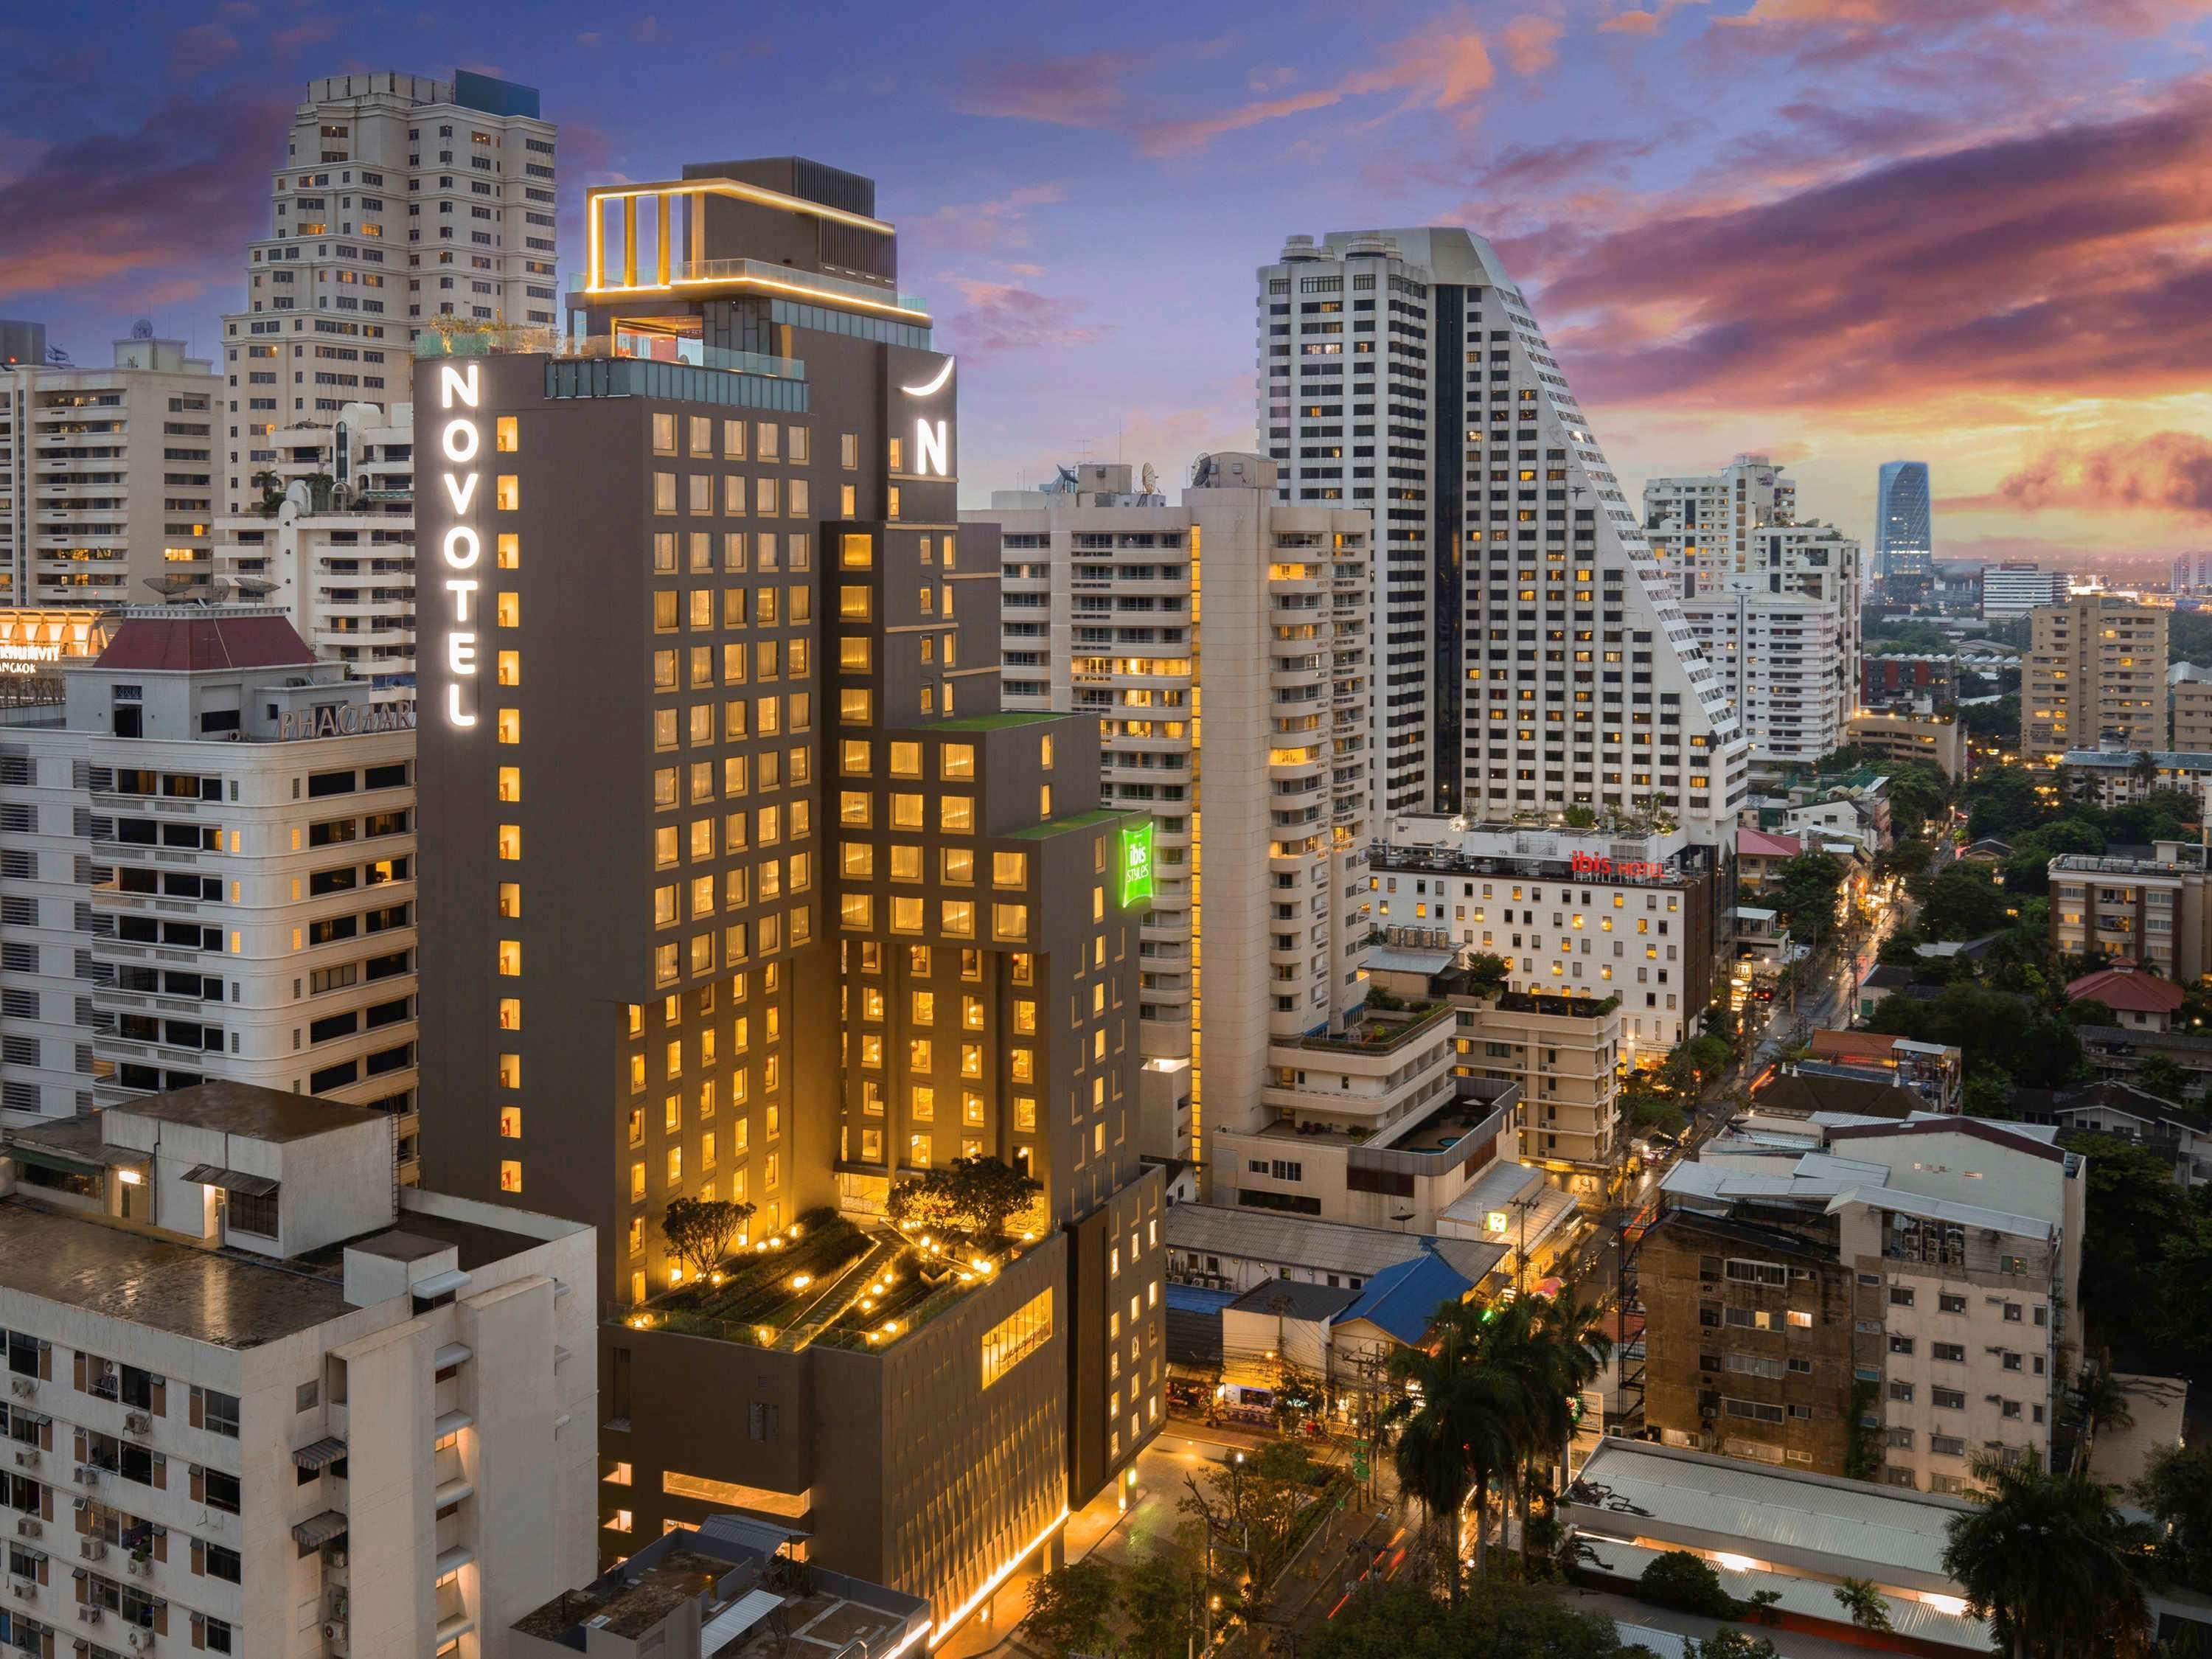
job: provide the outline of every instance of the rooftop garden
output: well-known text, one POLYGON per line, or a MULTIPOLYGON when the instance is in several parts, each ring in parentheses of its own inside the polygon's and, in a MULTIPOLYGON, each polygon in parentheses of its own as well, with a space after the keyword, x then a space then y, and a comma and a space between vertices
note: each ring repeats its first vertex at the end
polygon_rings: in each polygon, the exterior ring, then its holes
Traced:
POLYGON ((1385 1010, 1376 1006, 1371 996, 1366 1014, 1348 1025, 1341 1035, 1310 1036, 1299 1040, 1297 1046, 1310 1049, 1340 1052, 1388 1053, 1441 1021, 1453 1017, 1453 1011, 1445 1004, 1425 1001, 1407 1006, 1401 1010, 1385 1010))
POLYGON ((865 1224, 826 1208, 809 1212, 783 1231, 745 1243, 742 1229, 750 1206, 679 1199, 671 1205, 662 1224, 672 1252, 683 1262, 684 1282, 624 1316, 628 1325, 793 1351, 822 1340, 854 1348, 884 1346, 918 1328, 1020 1255, 1044 1225, 1036 1203, 1042 1186, 994 1158, 977 1158, 902 1178, 890 1190, 886 1224, 865 1224))

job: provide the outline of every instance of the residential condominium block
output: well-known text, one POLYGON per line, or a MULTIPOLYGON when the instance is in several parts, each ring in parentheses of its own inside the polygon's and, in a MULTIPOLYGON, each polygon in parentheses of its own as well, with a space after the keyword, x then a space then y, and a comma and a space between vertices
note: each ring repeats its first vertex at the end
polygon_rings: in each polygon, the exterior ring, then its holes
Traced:
POLYGON ((1981 567, 1980 614, 1985 619, 2014 621, 2040 607, 2065 604, 2069 597, 2069 579, 2064 571, 2045 571, 2032 562, 2008 562, 1981 567))
POLYGON ((1755 1115, 1664 1176, 1662 1217, 1644 1238, 1632 1271, 1647 1314, 1646 1424, 1666 1443, 1834 1474, 1875 1467, 1887 1484, 1958 1494, 1970 1489, 1978 1457, 2049 1456, 2081 1273, 2087 1160, 2057 1146, 2053 1127, 1929 1114, 1891 1123, 1819 1112, 1808 1118, 1755 1115))
POLYGON ((1735 456, 1729 465, 1717 474, 1652 477, 1645 483, 1643 499, 1644 532, 1655 559, 1679 581, 1679 591, 1686 599, 1723 585, 1729 577, 1749 574, 1758 562, 1754 532, 1768 526, 1794 524, 1796 514, 1796 487, 1765 454, 1746 453, 1735 456))
POLYGON ((811 1533, 815 1559, 929 1598, 941 1637, 961 1624, 1158 1429, 1164 1378, 1159 1176, 1138 1154, 1138 925, 1154 882, 1151 819, 1101 805, 1097 720, 1000 708, 998 536, 957 521, 956 364, 928 348, 930 315, 898 290, 896 238, 866 179, 786 156, 708 164, 589 197, 591 247, 568 349, 501 350, 496 333, 418 362, 415 406, 433 462, 420 532, 441 568, 423 643, 428 902, 442 929, 431 956, 426 1054, 459 1097, 426 1129, 425 1164, 467 1195, 547 1208, 597 1225, 614 1305, 599 1344, 608 1395, 603 1555, 721 1509, 755 1513, 811 1533), (994 1158, 1041 1184, 1003 1246, 947 1260, 939 1228, 902 1235, 885 1221, 891 1184, 972 1158, 994 1158), (666 1236, 670 1206, 686 1198, 750 1205, 733 1255, 703 1283, 666 1236))
POLYGON ((1358 962, 1366 933, 1369 512, 1277 503, 1278 464, 1247 454, 1206 456, 1178 505, 1134 489, 1129 466, 1095 463, 1062 471, 1073 487, 994 493, 990 509, 963 513, 963 522, 996 523, 1002 535, 1001 665, 1006 707, 1095 716, 1103 732, 1103 802, 1152 813, 1157 828, 1157 873, 1140 932, 1143 1150, 1156 1157, 1204 1161, 1206 1127, 1255 1126, 1271 1042, 1334 1028, 1365 999, 1358 962), (1207 863, 1204 830, 1225 854, 1207 863))
POLYGON ((294 112, 283 160, 272 176, 269 230, 248 246, 244 306, 224 319, 225 430, 222 498, 227 516, 244 514, 264 493, 258 479, 283 459, 277 434, 334 426, 349 404, 367 403, 386 413, 409 399, 413 329, 434 320, 556 325, 556 126, 540 117, 538 91, 464 70, 447 81, 386 70, 312 80, 294 112))
POLYGON ((2168 612, 2106 596, 2087 595, 2031 612, 2031 644, 2023 665, 2021 758, 2032 762, 2049 762, 2071 750, 2097 748, 2108 741, 2132 750, 2169 750, 2166 684, 2168 612))
POLYGON ((368 686, 316 659, 279 611, 191 605, 129 608, 104 621, 114 631, 98 657, 64 662, 64 701, 11 706, 0 718, 0 915, 8 988, 0 1003, 0 1106, 8 1115, 67 1116, 221 1077, 377 1108, 393 1118, 410 1181, 416 1088, 413 733, 410 711, 372 707, 368 686))
POLYGON ((2115 964, 2148 967, 2179 985, 2199 984, 2209 966, 2205 948, 2206 854, 2203 847, 2178 841, 2156 842, 2150 858, 2067 854, 2052 859, 2049 869, 2052 951, 2063 957, 2101 956, 2115 964))
POLYGON ((2180 662, 2169 668, 2167 681, 2173 750, 2185 753, 2212 753, 2212 669, 2180 662))
POLYGON ((1289 237, 1279 260, 1258 271, 1259 417, 1285 502, 1375 508, 1372 768, 1377 813, 1434 812, 1490 819, 1662 805, 1682 821, 1711 829, 1732 820, 1746 787, 1741 731, 1679 606, 1680 586, 1658 563, 1526 301, 1487 243, 1459 228, 1430 228, 1289 237))
POLYGON ((152 586, 204 580, 210 569, 210 533, 216 512, 214 446, 222 391, 208 359, 188 356, 181 341, 136 338, 115 342, 112 367, 92 369, 26 362, 0 368, 0 605, 103 608, 147 600, 152 586))
POLYGON ((392 1121, 377 1112, 240 1084, 216 1081, 70 1121, 15 1127, 0 1146, 0 1306, 9 1384, 8 1580, 0 1600, 9 1647, 27 1652, 270 1654, 308 1651, 392 1658, 512 1653, 509 1624, 592 1569, 597 1409, 589 1342, 597 1296, 587 1227, 394 1184, 392 1121))
POLYGON ((399 401, 386 411, 369 404, 349 403, 335 422, 295 425, 274 434, 276 463, 254 475, 262 495, 246 514, 219 518, 216 526, 215 568, 217 578, 229 578, 246 597, 286 609, 294 626, 325 659, 344 663, 370 684, 380 702, 412 703, 416 681, 413 405, 399 401))

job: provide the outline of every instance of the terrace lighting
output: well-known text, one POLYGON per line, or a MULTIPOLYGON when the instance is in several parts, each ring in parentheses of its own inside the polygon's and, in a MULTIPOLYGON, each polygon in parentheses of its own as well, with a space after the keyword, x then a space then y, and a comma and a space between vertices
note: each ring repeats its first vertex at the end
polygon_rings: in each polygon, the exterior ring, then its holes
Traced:
POLYGON ((1713 1558, 1715 1565, 1726 1571, 1736 1572, 1747 1572, 1755 1570, 1759 1565, 1753 1559, 1725 1552, 1717 1552, 1713 1558))
POLYGON ((790 1280, 791 1288, 795 1291, 803 1291, 812 1282, 811 1275, 801 1273, 793 1274, 790 1280))
POLYGON ((898 1334, 899 1327, 898 1322, 895 1321, 886 1321, 881 1328, 882 1333, 886 1336, 894 1336, 898 1334))

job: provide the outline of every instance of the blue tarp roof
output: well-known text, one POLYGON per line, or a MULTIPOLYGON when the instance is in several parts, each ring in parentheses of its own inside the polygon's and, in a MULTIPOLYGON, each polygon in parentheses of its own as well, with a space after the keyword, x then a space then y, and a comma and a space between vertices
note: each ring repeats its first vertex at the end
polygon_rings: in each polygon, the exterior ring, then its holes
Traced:
POLYGON ((1359 1299, 1334 1318, 1333 1324, 1365 1319, 1409 1346, 1421 1341, 1437 1310, 1445 1303, 1461 1300, 1474 1285, 1436 1254, 1426 1253, 1387 1268, 1369 1280, 1359 1299))
POLYGON ((1164 1286, 1167 1306, 1171 1310, 1218 1315, 1238 1298, 1237 1291, 1183 1285, 1170 1282, 1164 1286))

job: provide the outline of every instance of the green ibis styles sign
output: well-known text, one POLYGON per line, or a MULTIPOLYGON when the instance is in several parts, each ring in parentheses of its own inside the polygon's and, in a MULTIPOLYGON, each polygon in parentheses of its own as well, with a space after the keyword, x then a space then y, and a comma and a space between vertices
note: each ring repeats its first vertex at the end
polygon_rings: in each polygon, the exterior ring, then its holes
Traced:
POLYGON ((1148 816, 1134 824, 1123 825, 1119 831, 1119 903, 1125 908, 1152 896, 1155 823, 1148 816))

